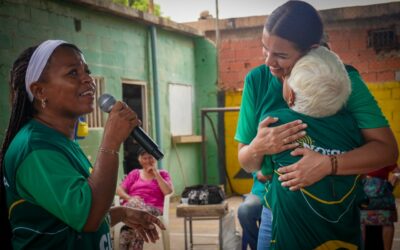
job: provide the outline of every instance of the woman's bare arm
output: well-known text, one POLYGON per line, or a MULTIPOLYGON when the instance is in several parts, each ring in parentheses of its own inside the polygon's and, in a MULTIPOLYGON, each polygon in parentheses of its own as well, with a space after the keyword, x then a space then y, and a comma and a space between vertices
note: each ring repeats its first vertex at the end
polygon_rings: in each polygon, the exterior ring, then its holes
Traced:
POLYGON ((130 195, 120 186, 117 186, 116 192, 119 197, 124 200, 127 201, 130 199, 130 195))
MULTIPOLYGON (((362 133, 364 137, 365 143, 363 146, 348 152, 337 156, 338 162, 337 175, 365 174, 392 164, 396 162, 398 157, 398 147, 394 135, 388 126, 383 128, 367 129, 362 129, 362 133)), ((290 190, 296 190, 313 184, 331 173, 332 166, 329 157, 304 148, 294 150, 291 155, 295 156, 302 155, 303 157, 297 162, 291 165, 277 169, 282 174, 279 178, 284 186, 290 187, 290 190)))
POLYGON ((92 192, 92 199, 91 208, 88 217, 84 226, 83 231, 88 232, 96 231, 103 220, 106 213, 108 212, 115 194, 117 180, 119 159, 118 152, 121 144, 129 135, 134 127, 138 125, 141 122, 137 119, 137 115, 125 104, 121 102, 116 102, 107 120, 104 130, 103 137, 99 152, 92 172, 88 179, 88 182, 92 192))
POLYGON ((155 178, 161 190, 164 195, 167 195, 173 192, 172 184, 170 184, 165 180, 164 180, 159 171, 155 166, 154 166, 152 170, 155 176, 155 178))

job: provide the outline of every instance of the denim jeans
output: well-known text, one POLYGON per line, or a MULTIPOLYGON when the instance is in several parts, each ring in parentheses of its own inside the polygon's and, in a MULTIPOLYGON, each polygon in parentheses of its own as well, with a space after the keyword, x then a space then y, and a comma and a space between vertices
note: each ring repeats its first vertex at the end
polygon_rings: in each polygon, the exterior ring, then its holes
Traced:
POLYGON ((250 194, 246 196, 246 197, 243 203, 241 203, 238 209, 238 218, 243 230, 243 236, 249 245, 252 250, 257 250, 257 240, 259 232, 258 223, 261 219, 262 205, 260 199, 256 195, 250 194))
POLYGON ((272 238, 272 219, 273 219, 271 210, 265 207, 263 207, 262 211, 261 220, 261 224, 259 230, 258 241, 257 246, 257 250, 269 250, 270 248, 270 242, 272 238))

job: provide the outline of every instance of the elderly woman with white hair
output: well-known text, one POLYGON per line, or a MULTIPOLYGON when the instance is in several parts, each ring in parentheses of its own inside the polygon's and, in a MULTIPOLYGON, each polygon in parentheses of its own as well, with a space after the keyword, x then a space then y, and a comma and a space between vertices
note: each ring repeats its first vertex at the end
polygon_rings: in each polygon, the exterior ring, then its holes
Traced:
POLYGON ((279 118, 277 125, 300 119, 308 125, 303 137, 296 141, 298 147, 308 148, 322 154, 330 156, 332 167, 331 175, 312 185, 294 192, 281 185, 277 169, 297 162, 301 157, 291 155, 290 150, 263 159, 273 168, 274 172, 271 184, 267 187, 266 202, 270 201, 273 217, 271 249, 336 249, 340 248, 355 249, 361 246, 361 236, 358 204, 361 198, 361 190, 359 176, 355 175, 337 176, 337 156, 362 145, 362 137, 355 120, 346 110, 345 104, 351 92, 351 86, 345 67, 336 54, 323 47, 319 47, 312 50, 298 61, 293 68, 290 75, 284 78, 283 95, 289 107, 269 113, 270 116, 279 118))

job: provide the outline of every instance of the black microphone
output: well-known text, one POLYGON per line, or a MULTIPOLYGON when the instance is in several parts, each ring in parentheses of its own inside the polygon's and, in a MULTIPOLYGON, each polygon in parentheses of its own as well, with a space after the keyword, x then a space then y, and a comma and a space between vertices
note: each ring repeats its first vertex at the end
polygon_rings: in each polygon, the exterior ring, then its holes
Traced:
MULTIPOLYGON (((163 159, 164 155, 160 150, 157 144, 145 133, 141 127, 137 126, 133 129, 132 134, 133 138, 150 154, 156 159, 158 160, 163 159)), ((112 109, 114 105, 116 102, 116 100, 112 95, 108 94, 104 94, 99 97, 98 101, 100 108, 103 112, 109 113, 112 109)))

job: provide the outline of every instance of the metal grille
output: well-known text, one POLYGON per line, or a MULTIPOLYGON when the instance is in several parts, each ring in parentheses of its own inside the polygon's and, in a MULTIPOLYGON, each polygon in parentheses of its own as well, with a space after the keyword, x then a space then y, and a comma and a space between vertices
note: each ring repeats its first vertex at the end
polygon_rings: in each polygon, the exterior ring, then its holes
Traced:
POLYGON ((396 33, 394 28, 386 28, 382 29, 372 30, 368 32, 368 46, 373 48, 377 51, 391 49, 395 49, 399 47, 397 42, 397 38, 396 33))
POLYGON ((104 127, 104 122, 103 113, 99 107, 98 103, 98 98, 103 94, 104 90, 104 78, 100 77, 93 77, 94 81, 96 85, 95 99, 94 102, 94 111, 91 113, 86 115, 85 118, 88 124, 89 128, 100 128, 104 127))

